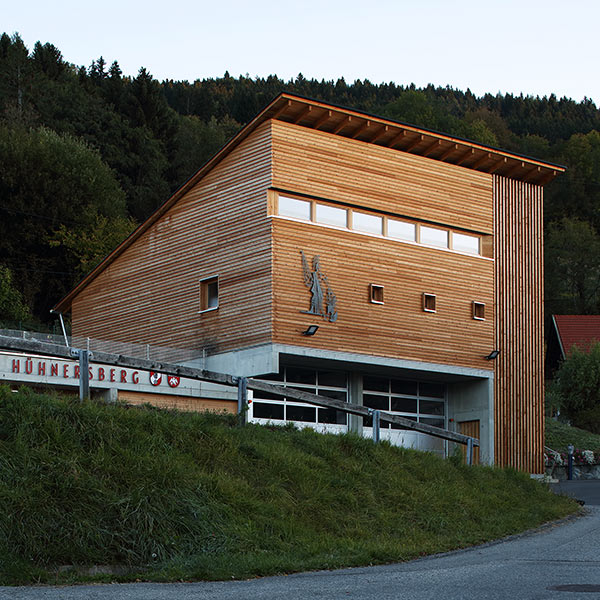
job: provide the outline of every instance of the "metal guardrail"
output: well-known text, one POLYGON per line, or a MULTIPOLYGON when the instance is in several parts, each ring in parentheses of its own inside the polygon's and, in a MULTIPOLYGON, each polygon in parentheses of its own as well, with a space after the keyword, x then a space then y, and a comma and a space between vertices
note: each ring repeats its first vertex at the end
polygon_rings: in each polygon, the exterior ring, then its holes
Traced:
POLYGON ((26 331, 20 330, 0 329, 0 337, 4 336, 26 340, 42 342, 92 351, 119 354, 133 357, 177 363, 190 361, 197 358, 197 351, 186 349, 129 342, 123 342, 80 336, 66 336, 48 333, 26 331))
POLYGON ((35 353, 69 359, 78 358, 80 362, 80 398, 89 398, 89 383, 87 361, 148 371, 156 371, 166 375, 174 375, 238 388, 238 411, 241 423, 245 422, 247 410, 247 390, 260 391, 326 408, 333 408, 349 414, 373 418, 374 440, 379 441, 379 422, 386 422, 398 425, 405 429, 420 432, 435 437, 467 446, 467 464, 472 464, 474 447, 479 445, 479 441, 475 438, 426 424, 413 421, 407 418, 315 394, 251 378, 241 377, 165 362, 99 351, 92 352, 87 349, 69 348, 63 345, 36 340, 0 335, 0 348, 35 353))

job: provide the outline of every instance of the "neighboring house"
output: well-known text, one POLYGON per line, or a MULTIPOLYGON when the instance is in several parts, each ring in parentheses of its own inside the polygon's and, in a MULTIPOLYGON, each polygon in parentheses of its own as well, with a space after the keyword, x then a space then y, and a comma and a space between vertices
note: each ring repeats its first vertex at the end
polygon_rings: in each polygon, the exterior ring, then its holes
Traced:
MULTIPOLYGON (((428 130, 290 94, 281 94, 270 104, 56 306, 56 311, 71 312, 74 335, 185 348, 198 355, 190 364, 237 375, 257 376, 480 437, 482 461, 542 473, 543 429, 543 357, 542 186, 563 171, 562 167, 428 130)), ((338 412, 255 394, 249 417, 258 422, 294 422, 328 431, 370 431, 368 422, 338 412)), ((404 430, 386 429, 381 434, 394 442, 445 453, 444 443, 404 430)))
POLYGON ((600 315, 552 315, 552 325, 548 334, 548 346, 546 356, 546 377, 551 378, 562 360, 566 359, 575 346, 582 352, 588 352, 594 344, 600 342, 600 315))

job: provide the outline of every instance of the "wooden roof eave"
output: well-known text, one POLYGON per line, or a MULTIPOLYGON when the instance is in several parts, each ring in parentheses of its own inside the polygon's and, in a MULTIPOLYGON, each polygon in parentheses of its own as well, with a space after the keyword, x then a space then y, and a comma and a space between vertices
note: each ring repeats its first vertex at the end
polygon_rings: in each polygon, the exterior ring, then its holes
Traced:
POLYGON ((484 172, 507 176, 507 172, 522 162, 527 163, 530 169, 514 169, 510 176, 531 183, 544 184, 558 174, 567 170, 561 165, 553 164, 460 138, 408 124, 379 117, 344 107, 338 107, 315 100, 285 93, 279 97, 289 100, 286 109, 273 118, 332 134, 382 146, 389 147, 441 161, 484 172), (533 165, 546 172, 542 177, 539 171, 531 178, 533 165), (307 103, 314 107, 313 111, 306 112, 307 103), (381 131, 385 126, 385 136, 381 131), (481 160, 483 156, 487 156, 487 160, 481 160))

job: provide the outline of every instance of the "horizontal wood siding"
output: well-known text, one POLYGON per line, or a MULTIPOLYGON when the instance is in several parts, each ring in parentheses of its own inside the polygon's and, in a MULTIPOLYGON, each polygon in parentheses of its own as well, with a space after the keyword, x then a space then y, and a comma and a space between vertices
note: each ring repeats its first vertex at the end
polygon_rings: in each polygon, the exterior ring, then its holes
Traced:
POLYGON ((163 394, 158 394, 130 391, 119 391, 118 396, 119 401, 134 405, 138 405, 149 404, 160 408, 175 409, 190 412, 202 412, 207 411, 212 412, 237 413, 237 401, 219 400, 163 394))
POLYGON ((178 347, 213 352, 270 341, 271 265, 270 225, 267 215, 267 189, 271 182, 271 152, 269 124, 265 123, 212 170, 144 234, 81 292, 72 303, 73 331, 75 335, 178 347), (219 276, 219 309, 199 314, 199 279, 214 275, 219 276))
POLYGON ((542 187, 494 176, 495 218, 496 311, 499 357, 495 362, 496 371, 495 378, 495 453, 497 465, 508 465, 533 473, 542 473, 543 467, 544 416, 543 333, 543 205, 543 192, 542 187))
POLYGON ((274 323, 274 340, 279 343, 310 346, 325 349, 485 369, 491 369, 492 365, 483 358, 493 347, 493 261, 438 249, 273 217, 274 323), (302 313, 310 308, 311 292, 304 284, 301 249, 311 263, 315 254, 320 256, 321 268, 337 298, 338 320, 332 323, 316 316, 302 313), (371 283, 384 286, 384 305, 369 302, 369 287, 371 283), (436 294, 437 313, 427 313, 422 310, 422 292, 436 294), (485 303, 488 310, 486 321, 477 321, 472 318, 472 304, 473 300, 485 303), (311 324, 320 325, 316 336, 307 337, 300 334, 311 324))
POLYGON ((490 175, 358 141, 275 121, 272 125, 273 133, 273 185, 277 188, 350 203, 456 227, 466 228, 491 235, 493 228, 492 179, 490 175))

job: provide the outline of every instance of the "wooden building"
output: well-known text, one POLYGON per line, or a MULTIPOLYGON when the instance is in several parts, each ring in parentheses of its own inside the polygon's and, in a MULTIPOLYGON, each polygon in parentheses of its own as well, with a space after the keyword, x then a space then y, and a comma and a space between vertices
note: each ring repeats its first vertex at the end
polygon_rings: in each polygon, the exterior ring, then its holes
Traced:
MULTIPOLYGON (((259 376, 480 437, 482 461, 542 473, 543 399, 542 186, 562 171, 562 167, 390 120, 288 94, 281 94, 269 105, 55 307, 58 312, 71 311, 74 335, 188 348, 198 353, 194 364, 231 374, 259 376)), ((276 399, 254 397, 251 417, 258 421, 292 421, 327 430, 368 430, 370 426, 340 413, 276 399)), ((445 452, 443 444, 406 431, 387 429, 384 435, 394 442, 445 452)))

